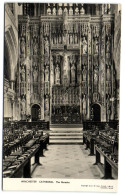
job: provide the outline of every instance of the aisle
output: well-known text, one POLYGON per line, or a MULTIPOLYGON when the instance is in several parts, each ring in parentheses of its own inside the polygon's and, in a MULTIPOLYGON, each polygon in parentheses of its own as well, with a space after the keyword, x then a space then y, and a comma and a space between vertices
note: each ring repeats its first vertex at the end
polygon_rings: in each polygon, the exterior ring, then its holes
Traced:
POLYGON ((100 179, 102 176, 97 166, 92 164, 95 162, 95 156, 88 156, 88 151, 86 151, 83 145, 50 145, 49 144, 48 149, 44 154, 45 156, 40 158, 40 163, 43 165, 37 167, 32 175, 33 178, 70 178, 89 179, 100 179))

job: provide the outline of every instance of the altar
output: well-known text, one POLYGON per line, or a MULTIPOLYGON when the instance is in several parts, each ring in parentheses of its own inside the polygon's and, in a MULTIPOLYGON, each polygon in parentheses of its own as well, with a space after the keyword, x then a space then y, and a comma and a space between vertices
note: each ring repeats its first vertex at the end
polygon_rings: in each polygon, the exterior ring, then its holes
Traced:
POLYGON ((73 51, 69 50, 70 51, 65 50, 57 53, 56 51, 52 52, 53 58, 53 67, 51 67, 51 70, 53 70, 53 76, 54 80, 50 83, 53 83, 51 92, 52 96, 51 107, 51 124, 79 124, 83 121, 81 121, 81 116, 80 112, 81 108, 81 94, 79 78, 79 58, 78 51, 74 53, 73 51))

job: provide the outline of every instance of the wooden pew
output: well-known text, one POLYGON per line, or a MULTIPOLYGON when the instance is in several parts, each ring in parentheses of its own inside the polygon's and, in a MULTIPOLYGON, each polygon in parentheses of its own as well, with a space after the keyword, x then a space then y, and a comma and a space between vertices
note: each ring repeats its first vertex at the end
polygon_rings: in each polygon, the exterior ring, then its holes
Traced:
POLYGON ((115 173, 117 176, 118 178, 118 161, 116 156, 115 155, 113 159, 111 154, 110 156, 110 154, 109 150, 103 149, 102 151, 102 148, 96 145, 95 147, 96 151, 96 160, 95 164, 97 165, 101 165, 101 159, 100 161, 101 155, 104 157, 104 166, 102 166, 103 171, 104 173, 104 177, 101 179, 110 179, 114 178, 112 176, 112 171, 115 171, 115 173), (114 159, 115 158, 117 159, 114 159))
POLYGON ((34 138, 32 139, 28 142, 21 148, 23 149, 18 151, 14 153, 13 153, 7 158, 3 161, 4 168, 3 173, 3 177, 10 177, 21 178, 19 177, 30 178, 31 176, 31 164, 30 162, 32 157, 34 156, 35 158, 35 163, 36 165, 40 165, 39 158, 41 156, 41 152, 43 155, 43 149, 47 149, 47 144, 49 144, 49 134, 45 134, 43 137, 42 133, 38 135, 41 137, 34 138))

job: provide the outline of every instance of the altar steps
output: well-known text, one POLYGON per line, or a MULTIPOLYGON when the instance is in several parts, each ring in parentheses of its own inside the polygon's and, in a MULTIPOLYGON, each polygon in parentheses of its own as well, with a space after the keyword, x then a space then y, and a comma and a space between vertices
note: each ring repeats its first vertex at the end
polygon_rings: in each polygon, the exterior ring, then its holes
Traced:
POLYGON ((71 131, 71 130, 64 129, 62 130, 56 130, 50 131, 49 136, 49 143, 52 144, 83 144, 83 132, 81 131, 76 130, 75 132, 75 129, 71 131))
POLYGON ((53 130, 57 129, 62 130, 60 129, 66 130, 64 129, 74 130, 78 130, 76 129, 81 130, 83 129, 83 124, 50 124, 50 130, 53 130))

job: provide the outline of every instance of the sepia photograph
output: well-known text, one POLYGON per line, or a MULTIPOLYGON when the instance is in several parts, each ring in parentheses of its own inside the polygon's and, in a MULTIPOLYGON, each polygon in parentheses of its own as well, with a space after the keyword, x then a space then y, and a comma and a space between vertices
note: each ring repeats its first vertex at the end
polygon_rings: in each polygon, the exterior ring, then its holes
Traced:
POLYGON ((3 190, 20 190, 67 191, 80 191, 117 192, 119 155, 119 122, 120 88, 120 63, 121 41, 121 4, 73 3, 44 3, 22 2, 6 3, 4 5, 4 36, 3 89, 3 138, 2 168, 3 190))

